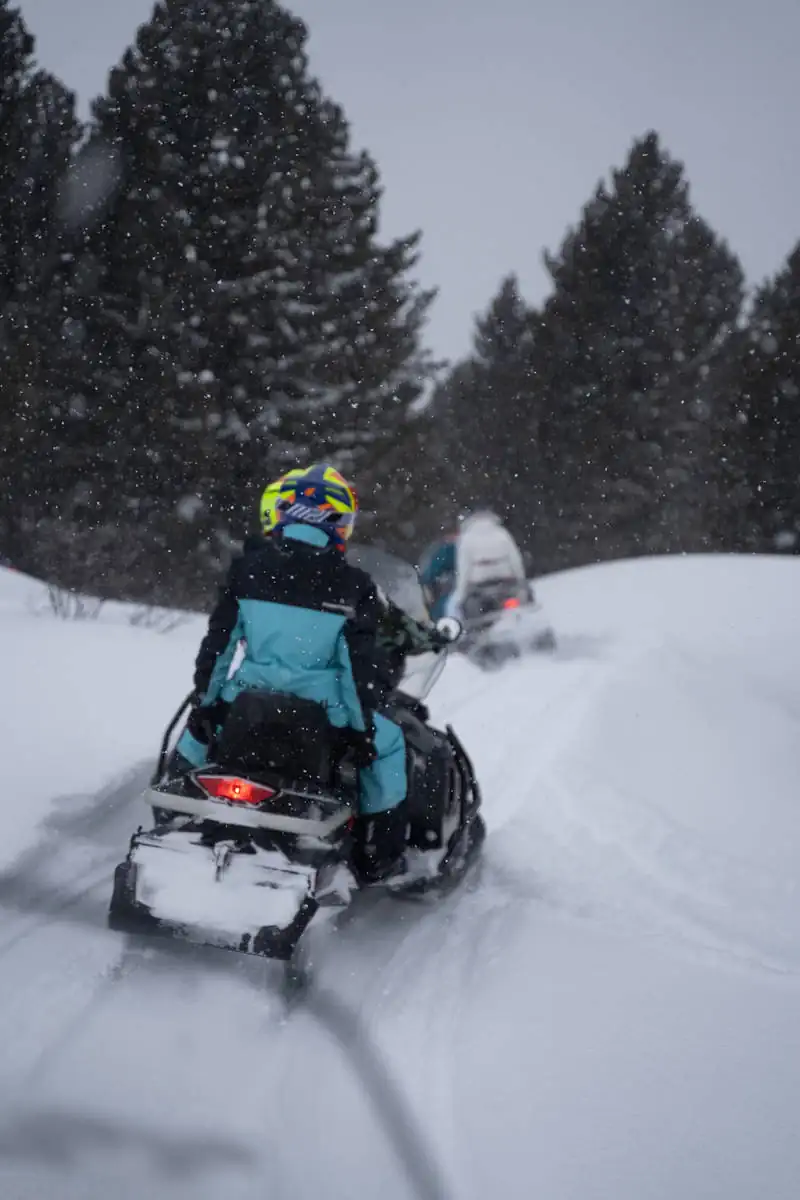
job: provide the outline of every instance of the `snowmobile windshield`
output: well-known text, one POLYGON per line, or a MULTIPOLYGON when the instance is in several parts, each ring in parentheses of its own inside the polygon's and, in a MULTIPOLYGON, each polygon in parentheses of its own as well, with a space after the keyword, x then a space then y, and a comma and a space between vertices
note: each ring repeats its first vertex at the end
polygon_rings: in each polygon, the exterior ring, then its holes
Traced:
MULTIPOLYGON (((348 560, 365 570, 389 599, 411 617, 421 623, 427 624, 431 620, 416 570, 413 565, 393 554, 370 546, 349 546, 347 553, 348 560)), ((414 699, 424 701, 441 675, 446 659, 446 652, 411 655, 406 657, 403 675, 398 685, 399 689, 414 699)))
POLYGON ((403 675, 398 689, 414 699, 422 701, 426 700, 441 674, 445 664, 447 655, 445 650, 438 653, 426 653, 407 658, 403 675))
POLYGON ((350 545, 347 552, 348 560, 368 573, 389 599, 411 617, 420 622, 427 623, 430 619, 419 579, 414 566, 392 553, 369 546, 356 546, 350 545))

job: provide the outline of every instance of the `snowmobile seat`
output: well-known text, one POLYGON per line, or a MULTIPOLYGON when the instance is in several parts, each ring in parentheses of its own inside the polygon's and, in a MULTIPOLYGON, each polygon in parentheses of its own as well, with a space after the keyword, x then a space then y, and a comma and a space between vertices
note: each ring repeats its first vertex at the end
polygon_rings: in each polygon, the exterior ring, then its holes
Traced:
POLYGON ((340 734, 329 722, 326 710, 321 704, 288 694, 252 690, 241 692, 230 705, 216 744, 215 757, 218 765, 253 772, 261 771, 274 772, 293 782, 331 786, 340 754, 340 734))

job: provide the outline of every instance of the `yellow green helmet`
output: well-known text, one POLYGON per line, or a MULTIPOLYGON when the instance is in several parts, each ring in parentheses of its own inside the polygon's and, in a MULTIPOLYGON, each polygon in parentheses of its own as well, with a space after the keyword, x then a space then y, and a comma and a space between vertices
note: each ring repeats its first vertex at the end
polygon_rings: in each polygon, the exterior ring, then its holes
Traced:
POLYGON ((260 520, 262 532, 266 534, 271 532, 275 527, 278 521, 277 502, 281 494, 281 489, 285 476, 268 484, 262 494, 260 502, 260 520))
POLYGON ((290 470, 281 481, 277 506, 278 526, 282 528, 292 524, 309 524, 325 531, 337 547, 343 551, 352 534, 358 510, 358 500, 355 490, 334 466, 328 463, 319 463, 309 467, 290 470))

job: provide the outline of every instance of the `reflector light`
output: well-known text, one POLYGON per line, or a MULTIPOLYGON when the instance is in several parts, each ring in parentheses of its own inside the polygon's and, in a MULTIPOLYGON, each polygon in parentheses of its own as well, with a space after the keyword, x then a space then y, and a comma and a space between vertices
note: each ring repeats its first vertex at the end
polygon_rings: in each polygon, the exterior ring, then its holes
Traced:
POLYGON ((208 775, 199 775, 195 777, 200 786, 212 797, 232 802, 257 805, 273 797, 276 793, 274 789, 237 777, 208 775))
POLYGON ((520 607, 520 599, 512 597, 505 600, 503 605, 504 609, 514 609, 520 607))

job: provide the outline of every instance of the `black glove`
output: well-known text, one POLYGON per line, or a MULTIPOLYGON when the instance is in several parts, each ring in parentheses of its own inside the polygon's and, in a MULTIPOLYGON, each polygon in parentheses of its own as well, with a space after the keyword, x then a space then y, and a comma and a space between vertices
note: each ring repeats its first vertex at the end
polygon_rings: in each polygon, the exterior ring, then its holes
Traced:
POLYGON ((190 713, 187 723, 188 730, 195 739, 205 745, 210 745, 216 735, 217 730, 224 716, 224 706, 218 701, 209 705, 198 704, 190 713))
POLYGON ((362 769, 369 767, 375 761, 377 754, 374 743, 374 736, 371 730, 363 731, 349 730, 348 735, 348 749, 352 752, 353 762, 357 768, 362 769))

